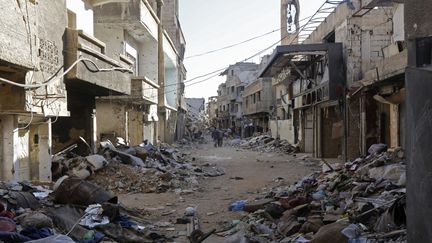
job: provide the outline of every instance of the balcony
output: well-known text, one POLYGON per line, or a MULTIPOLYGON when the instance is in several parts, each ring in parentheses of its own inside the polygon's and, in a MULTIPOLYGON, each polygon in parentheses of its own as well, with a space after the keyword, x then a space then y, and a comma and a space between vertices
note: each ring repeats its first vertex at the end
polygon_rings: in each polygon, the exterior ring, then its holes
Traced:
POLYGON ((120 27, 126 30, 136 39, 148 39, 157 40, 159 19, 151 7, 146 0, 136 0, 134 1, 129 1, 126 3, 109 3, 99 7, 94 7, 95 24, 105 24, 116 27, 120 27), (127 15, 124 11, 127 9, 127 15))
POLYGON ((106 47, 104 43, 92 36, 86 34, 81 31, 67 28, 66 31, 65 58, 65 67, 69 67, 77 61, 84 58, 93 61, 82 61, 77 63, 66 76, 66 81, 67 89, 78 92, 98 96, 119 95, 130 94, 131 84, 130 78, 131 72, 126 70, 130 68, 132 64, 127 58, 122 58, 121 62, 116 61, 105 55, 105 51, 106 47), (121 69, 124 71, 97 71, 97 67, 101 69, 109 69, 114 68, 121 69))
POLYGON ((137 77, 132 79, 131 84, 131 98, 135 100, 140 100, 145 102, 143 103, 152 104, 157 104, 158 102, 158 93, 159 85, 145 77, 137 77))
POLYGON ((246 115, 251 115, 261 113, 269 113, 270 111, 270 102, 265 102, 261 101, 254 104, 248 104, 248 106, 244 108, 243 114, 246 115))

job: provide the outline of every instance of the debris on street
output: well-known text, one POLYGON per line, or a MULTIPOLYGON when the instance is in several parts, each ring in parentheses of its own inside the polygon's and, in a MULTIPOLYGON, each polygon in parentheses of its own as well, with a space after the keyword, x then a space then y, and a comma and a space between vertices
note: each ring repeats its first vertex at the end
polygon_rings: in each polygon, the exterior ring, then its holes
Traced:
POLYGON ((381 146, 375 146, 371 150, 373 154, 350 161, 343 166, 332 166, 331 170, 325 168, 321 171, 309 175, 292 185, 281 183, 276 187, 263 190, 260 197, 253 201, 241 199, 232 203, 228 208, 233 211, 241 211, 242 216, 239 223, 234 225, 228 230, 216 233, 220 236, 226 237, 226 242, 309 242, 313 243, 330 242, 406 242, 406 191, 405 187, 406 175, 406 168, 402 149, 374 149, 381 146))
POLYGON ((161 144, 157 146, 150 144, 131 147, 125 145, 119 144, 115 146, 109 141, 105 141, 101 143, 102 149, 100 154, 91 155, 84 157, 70 153, 59 155, 54 159, 53 174, 53 178, 57 179, 65 175, 87 180, 101 186, 105 189, 119 193, 151 193, 155 192, 159 193, 168 191, 197 190, 199 186, 199 180, 205 177, 213 177, 225 174, 223 168, 218 167, 207 164, 199 166, 189 161, 186 153, 182 153, 176 148, 167 144, 161 144))
POLYGON ((112 242, 165 242, 170 239, 161 233, 157 225, 146 221, 144 215, 117 204, 117 197, 98 186, 76 177, 71 178, 62 178, 55 187, 53 192, 46 197, 38 199, 34 195, 51 190, 50 186, 37 186, 27 182, 2 182, 0 185, 2 197, 0 205, 0 241, 6 242, 98 242, 105 240, 112 242))
POLYGON ((275 139, 268 135, 261 135, 246 139, 234 139, 228 142, 228 145, 241 148, 246 149, 250 149, 255 151, 264 152, 279 152, 287 154, 292 154, 298 151, 298 147, 290 144, 287 140, 283 139, 275 139))

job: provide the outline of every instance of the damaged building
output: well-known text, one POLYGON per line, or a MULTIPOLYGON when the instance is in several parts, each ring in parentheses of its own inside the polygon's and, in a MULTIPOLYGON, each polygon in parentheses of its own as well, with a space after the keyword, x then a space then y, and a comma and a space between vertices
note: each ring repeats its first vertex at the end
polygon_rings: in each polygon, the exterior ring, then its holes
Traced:
POLYGON ((125 143, 135 145, 145 140, 154 144, 157 140, 172 142, 175 138, 177 126, 184 126, 186 108, 184 100, 184 81, 186 73, 183 63, 185 41, 178 18, 178 1, 152 1, 140 0, 126 1, 74 0, 42 1, 21 0, 13 2, 0 0, 2 12, 0 59, 0 113, 0 156, 2 179, 32 179, 44 181, 51 181, 51 155, 75 145, 77 153, 97 152, 99 142, 105 139, 123 138, 125 143))
POLYGON ((290 140, 299 145, 301 150, 319 157, 336 157, 341 153, 342 131, 333 124, 342 124, 343 116, 343 107, 339 101, 342 97, 345 84, 344 69, 342 62, 342 45, 334 43, 310 44, 280 46, 276 48, 268 66, 263 71, 260 77, 273 77, 274 84, 285 83, 285 93, 281 90, 276 102, 277 117, 273 123, 272 132, 277 137, 290 140))
MULTIPOLYGON (((270 118, 273 114, 273 98, 272 78, 256 78, 256 80, 251 83, 247 85, 242 93, 242 99, 243 101, 242 106, 242 111, 243 125, 244 131, 243 133, 244 137, 248 137, 252 136, 256 132, 261 133, 268 132, 269 128, 269 122, 270 118)), ((258 70, 261 70, 269 61, 270 56, 268 55, 263 57, 259 65, 258 70)))
POLYGON ((61 117, 69 116, 70 112, 67 107, 68 92, 65 87, 63 68, 66 64, 63 58, 63 39, 67 25, 65 1, 43 1, 39 3, 32 1, 12 1, 2 0, 0 4, 2 11, 0 18, 0 39, 1 43, 0 48, 0 149, 1 180, 16 179, 20 180, 31 179, 46 181, 51 181, 52 123, 58 121, 61 117), (52 11, 60 14, 51 15, 52 11))
MULTIPOLYGON (((270 64, 260 75, 273 77, 273 84, 275 91, 276 116, 270 123, 273 136, 284 138, 294 144, 298 144, 303 152, 311 153, 315 156, 331 158, 342 156, 349 159, 366 153, 371 144, 383 143, 391 147, 403 147, 405 138, 404 128, 405 104, 404 74, 407 63, 407 54, 404 33, 404 4, 399 1, 352 1, 348 3, 341 1, 325 2, 313 17, 296 32, 282 31, 282 40, 288 32, 290 41, 284 41, 284 45, 277 47, 270 64), (311 109, 317 105, 321 106, 317 109, 311 109), (296 51, 300 54, 293 58, 296 51)), ((282 10, 282 23, 291 12, 282 10)), ((286 8, 287 3, 282 0, 281 7, 286 8)))
POLYGON ((257 71, 258 64, 249 62, 240 62, 229 66, 225 71, 220 74, 222 76, 226 76, 226 81, 219 86, 218 91, 218 108, 217 115, 219 128, 228 129, 228 128, 233 129, 236 133, 241 134, 243 122, 242 121, 242 104, 243 102, 242 93, 247 85, 255 80, 257 71))

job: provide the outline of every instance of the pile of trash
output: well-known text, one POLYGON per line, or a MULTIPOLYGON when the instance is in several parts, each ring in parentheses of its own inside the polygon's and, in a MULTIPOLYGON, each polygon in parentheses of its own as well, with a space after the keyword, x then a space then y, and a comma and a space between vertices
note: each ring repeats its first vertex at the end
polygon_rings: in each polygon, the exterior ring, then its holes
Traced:
POLYGON ((292 185, 280 185, 263 191, 262 196, 253 201, 240 200, 232 203, 228 209, 243 212, 243 216, 240 221, 233 223, 231 229, 217 233, 227 238, 226 242, 309 242, 313 243, 336 242, 340 243, 349 242, 371 243, 376 242, 407 242, 406 229, 406 167, 404 161, 404 152, 400 149, 387 149, 380 145, 371 146, 372 155, 362 157, 344 164, 324 164, 322 171, 311 174, 292 185))
POLYGON ((196 190, 199 185, 199 179, 206 177, 213 177, 225 174, 222 168, 213 166, 209 164, 199 166, 188 161, 188 153, 183 153, 172 146, 163 143, 158 146, 150 144, 143 144, 132 147, 120 144, 114 145, 109 141, 101 142, 102 149, 99 154, 94 154, 86 156, 79 156, 70 152, 63 153, 54 157, 52 169, 54 181, 66 175, 88 180, 102 186, 107 190, 113 191, 117 193, 150 193, 155 192, 159 193, 171 190, 175 191, 182 190, 196 190))
POLYGON ((77 242, 94 243, 103 241, 108 242, 164 242, 172 240, 159 233, 163 231, 155 225, 144 220, 144 216, 138 212, 125 208, 117 203, 117 197, 98 186, 85 180, 65 176, 52 187, 48 186, 34 185, 27 182, 0 182, 0 241, 4 242, 61 243, 77 242))
POLYGON ((231 146, 263 152, 279 152, 289 154, 296 153, 299 149, 295 146, 290 144, 287 140, 283 139, 275 139, 268 135, 259 135, 246 140, 242 139, 233 139, 227 143, 231 146))

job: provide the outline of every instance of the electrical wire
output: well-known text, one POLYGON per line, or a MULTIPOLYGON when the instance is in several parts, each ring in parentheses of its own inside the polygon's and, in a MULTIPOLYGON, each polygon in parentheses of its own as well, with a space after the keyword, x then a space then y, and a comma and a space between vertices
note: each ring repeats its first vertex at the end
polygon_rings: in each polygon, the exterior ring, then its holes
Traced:
MULTIPOLYGON (((51 77, 47 80, 42 83, 38 84, 22 84, 6 79, 0 77, 0 81, 11 85, 20 87, 28 89, 32 89, 39 88, 46 86, 55 81, 59 80, 72 70, 79 62, 83 62, 84 64, 90 71, 95 72, 104 72, 115 71, 128 72, 132 73, 132 70, 127 68, 121 68, 117 67, 111 68, 99 68, 99 67, 95 62, 90 59, 86 58, 80 58, 74 62, 71 66, 60 75, 60 77, 55 77, 63 67, 63 66, 59 68, 57 72, 51 77), (88 62, 92 64, 97 69, 95 70, 90 70, 88 66, 87 66, 85 62, 88 62)), ((23 130, 28 128, 32 123, 34 118, 34 113, 32 107, 30 109, 31 117, 29 122, 26 126, 19 128, 19 130, 23 130)), ((54 122, 53 122, 49 120, 47 123, 55 123, 58 119, 60 113, 60 109, 59 111, 54 122)))
MULTIPOLYGON (((91 70, 89 71, 96 72, 104 72, 115 71, 128 72, 132 73, 133 72, 131 69, 125 68, 116 67, 112 68, 99 68, 99 67, 93 60, 86 58, 80 58, 77 60, 66 70, 58 77, 55 77, 55 75, 42 83, 36 84, 23 84, 19 83, 6 79, 0 77, 0 81, 8 84, 23 88, 29 89, 33 89, 42 87, 47 86, 55 81, 59 80, 72 70, 79 62, 83 62, 86 66, 88 69, 88 66, 84 63, 87 62, 92 63, 96 70, 91 70)), ((62 66, 59 70, 61 70, 62 66)), ((58 73, 59 71, 55 72, 58 73)))
MULTIPOLYGON (((224 50, 240 45, 244 44, 256 39, 266 36, 282 29, 283 28, 278 28, 266 33, 250 38, 240 42, 223 47, 209 51, 185 57, 185 60, 188 59, 196 57, 198 57, 210 54, 216 52, 224 50)), ((299 20, 299 24, 300 23, 305 20, 306 20, 312 16, 309 16, 299 20)))
MULTIPOLYGON (((260 55, 273 47, 286 38, 293 35, 287 34, 279 40, 273 43, 269 46, 246 58, 240 61, 240 62, 244 62, 249 60, 255 57, 260 55)), ((218 73, 225 70, 230 66, 224 67, 199 76, 193 78, 185 81, 183 83, 185 84, 193 81, 200 78, 206 77, 215 73, 218 73)), ((166 88, 167 87, 178 85, 176 82, 175 84, 171 84, 163 86, 166 88)), ((201 83, 210 79, 211 78, 207 78, 205 79, 196 83, 201 83)), ((289 44, 293 44, 292 43, 298 36, 294 37, 289 44)), ((306 27, 307 23, 304 25, 300 26, 300 28, 306 27)), ((302 19, 305 20, 308 18, 311 18, 313 15, 302 19)), ((154 88, 147 88, 143 90, 149 90, 154 88)), ((215 77, 219 75, 219 74, 215 75, 211 77, 215 77)), ((188 88, 188 85, 184 86, 188 88)), ((173 91, 168 91, 169 93, 173 91)))
MULTIPOLYGON (((300 40, 300 34, 304 31, 309 32, 313 32, 313 30, 309 30, 309 28, 317 29, 317 26, 306 27, 309 25, 314 24, 318 21, 323 20, 324 17, 318 15, 321 14, 331 14, 334 10, 337 7, 331 8, 323 8, 328 4, 335 5, 339 5, 348 1, 330 1, 326 0, 314 14, 309 17, 303 18, 308 20, 304 25, 300 26, 298 30, 295 35, 289 33, 281 38, 281 39, 262 50, 243 60, 243 62, 247 61, 263 53, 279 43, 288 37, 292 37, 288 45, 292 44, 296 40, 300 40), (332 12, 325 12, 332 8, 333 10, 332 12)), ((187 83, 202 77, 205 77, 217 72, 227 69, 229 67, 225 67, 194 78, 190 80, 185 81, 182 83, 187 83)), ((218 75, 214 75, 212 76, 196 82, 189 85, 184 86, 187 87, 200 83, 204 82, 218 75)), ((178 91, 179 87, 173 90, 167 91, 161 94, 165 94, 173 92, 178 91)), ((179 85, 177 84, 165 85, 165 87, 176 85, 179 85)), ((303 39, 300 43, 304 41, 303 39)), ((151 98, 158 97, 156 96, 151 98)))
POLYGON ((280 30, 281 28, 277 29, 275 29, 269 32, 262 34, 258 36, 253 37, 243 41, 233 44, 209 51, 198 54, 192 55, 184 58, 186 59, 184 60, 188 59, 202 56, 216 52, 228 49, 239 45, 247 43, 254 40, 271 34, 275 32, 280 30))

